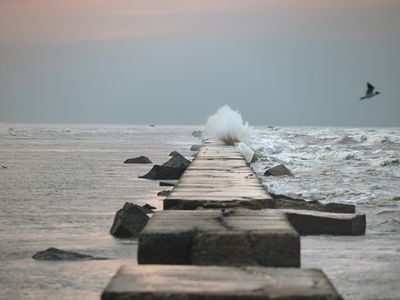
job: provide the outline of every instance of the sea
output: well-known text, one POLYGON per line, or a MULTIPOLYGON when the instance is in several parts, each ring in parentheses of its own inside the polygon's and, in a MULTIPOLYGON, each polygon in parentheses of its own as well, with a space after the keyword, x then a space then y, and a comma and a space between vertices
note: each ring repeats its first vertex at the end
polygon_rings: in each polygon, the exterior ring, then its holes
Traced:
MULTIPOLYGON (((136 264, 137 239, 115 239, 109 233, 116 211, 127 202, 143 205, 147 203, 161 210, 163 197, 156 194, 166 188, 158 186, 160 182, 137 178, 148 172, 152 165, 124 164, 126 159, 142 155, 149 157, 155 165, 168 161, 170 151, 177 151, 190 159, 195 154, 190 147, 203 141, 191 135, 194 130, 204 130, 203 126, 70 125, 0 123, 0 299, 99 299, 101 292, 121 265, 136 264), (37 261, 32 259, 33 253, 52 247, 108 258, 108 260, 80 261, 37 261)), ((301 239, 301 253, 302 268, 322 268, 345 299, 400 299, 398 284, 400 280, 400 128, 290 127, 261 126, 253 128, 247 142, 262 158, 251 166, 269 192, 276 194, 295 194, 307 200, 355 204, 358 212, 367 215, 367 230, 365 236, 306 236, 301 239), (283 163, 295 176, 265 177, 264 170, 283 163)))

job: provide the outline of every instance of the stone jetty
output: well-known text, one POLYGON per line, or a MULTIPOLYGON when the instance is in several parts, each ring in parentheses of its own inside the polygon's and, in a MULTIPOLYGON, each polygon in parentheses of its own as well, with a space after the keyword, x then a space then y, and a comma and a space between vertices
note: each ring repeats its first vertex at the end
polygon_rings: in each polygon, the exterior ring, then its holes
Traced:
POLYGON ((279 200, 269 195, 238 151, 232 146, 210 144, 202 147, 171 193, 164 201, 164 211, 156 212, 149 221, 139 237, 138 256, 139 266, 122 267, 103 292, 102 299, 189 299, 342 299, 322 270, 308 269, 301 269, 301 256, 300 235, 320 234, 339 235, 360 235, 365 233, 365 215, 347 214, 340 214, 303 209, 307 204, 302 204, 300 211, 293 201, 293 207, 279 205, 279 200))

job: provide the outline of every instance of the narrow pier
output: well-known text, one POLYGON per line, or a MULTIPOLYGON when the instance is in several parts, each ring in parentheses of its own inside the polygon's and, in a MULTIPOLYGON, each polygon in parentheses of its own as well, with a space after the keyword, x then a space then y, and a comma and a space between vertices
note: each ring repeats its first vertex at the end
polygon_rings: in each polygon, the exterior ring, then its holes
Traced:
POLYGON ((207 209, 218 208, 240 207, 250 209, 257 209, 270 208, 273 204, 273 199, 265 190, 242 156, 233 146, 215 145, 208 145, 201 148, 199 152, 182 177, 179 183, 174 189, 170 196, 164 200, 164 209, 193 210, 199 208, 203 208, 207 209))
POLYGON ((322 270, 300 269, 300 235, 305 234, 360 235, 365 233, 365 215, 341 214, 293 209, 278 209, 277 201, 268 194, 244 159, 234 146, 208 145, 202 147, 194 160, 185 172, 178 184, 164 201, 164 211, 156 212, 140 235, 138 250, 138 262, 141 266, 122 267, 102 294, 102 299, 140 299, 144 296, 148 299, 318 299, 342 299, 322 270))

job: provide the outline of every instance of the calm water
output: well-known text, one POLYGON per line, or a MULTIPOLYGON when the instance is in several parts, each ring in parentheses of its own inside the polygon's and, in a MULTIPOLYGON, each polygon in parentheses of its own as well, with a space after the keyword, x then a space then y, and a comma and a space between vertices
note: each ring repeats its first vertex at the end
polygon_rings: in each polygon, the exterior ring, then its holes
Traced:
POLYGON ((146 154, 154 163, 162 163, 169 159, 168 155, 171 151, 176 150, 187 156, 191 156, 190 146, 200 141, 190 136, 195 127, 105 126, 33 125, 0 124, 0 165, 7 168, 0 168, 0 298, 5 299, 47 298, 52 299, 98 299, 101 290, 105 287, 111 276, 123 262, 117 260, 128 259, 135 263, 137 246, 136 241, 115 239, 108 233, 116 211, 127 201, 142 204, 149 203, 160 208, 162 198, 155 195, 162 189, 157 182, 138 178, 150 169, 152 165, 141 165, 123 164, 124 159, 146 154), (114 259, 110 261, 67 262, 39 262, 30 258, 36 251, 43 250, 50 246, 114 259))
MULTIPOLYGON (((191 145, 199 143, 190 133, 199 127, 168 126, 162 127, 134 126, 34 125, 0 124, 0 167, 0 187, 0 299, 98 299, 101 291, 121 264, 136 263, 136 240, 116 240, 108 234, 115 212, 127 201, 143 204, 148 203, 161 208, 163 198, 155 196, 161 189, 156 182, 136 178, 148 171, 152 165, 136 165, 122 164, 125 159, 146 154, 155 164, 167 161, 169 152, 177 150, 189 158, 193 153, 189 149, 191 145), (52 246, 112 259, 107 261, 65 262, 40 262, 30 259, 35 252, 52 246)), ((263 178, 263 183, 268 190, 275 193, 293 192, 311 200, 331 201, 357 204, 358 211, 368 214, 368 235, 361 237, 302 237, 302 266, 323 268, 339 290, 348 299, 398 299, 397 284, 400 279, 400 128, 377 128, 363 129, 310 127, 260 128, 253 131, 250 143, 253 148, 267 157, 266 161, 258 162, 252 166, 261 178, 265 168, 283 162, 296 176, 289 178, 263 178)))

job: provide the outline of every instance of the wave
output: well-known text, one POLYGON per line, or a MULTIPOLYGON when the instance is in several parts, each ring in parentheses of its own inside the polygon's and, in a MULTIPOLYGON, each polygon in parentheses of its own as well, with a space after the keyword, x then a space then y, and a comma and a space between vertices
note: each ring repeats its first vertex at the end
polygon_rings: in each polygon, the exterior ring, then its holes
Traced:
POLYGON ((239 142, 245 142, 249 139, 250 133, 250 128, 247 122, 244 123, 241 114, 237 111, 232 110, 229 106, 225 105, 218 110, 217 113, 209 117, 206 124, 206 128, 207 132, 210 137, 215 138, 225 143, 225 144, 232 145, 239 142))

